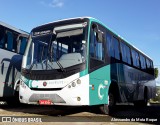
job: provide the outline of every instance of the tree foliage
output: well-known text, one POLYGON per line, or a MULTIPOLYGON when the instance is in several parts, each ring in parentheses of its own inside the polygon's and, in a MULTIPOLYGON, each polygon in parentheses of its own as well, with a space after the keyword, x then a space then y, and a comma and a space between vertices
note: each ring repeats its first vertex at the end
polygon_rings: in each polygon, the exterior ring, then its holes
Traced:
POLYGON ((155 78, 159 77, 158 76, 158 71, 159 73, 158 68, 155 68, 154 73, 155 71, 155 78))

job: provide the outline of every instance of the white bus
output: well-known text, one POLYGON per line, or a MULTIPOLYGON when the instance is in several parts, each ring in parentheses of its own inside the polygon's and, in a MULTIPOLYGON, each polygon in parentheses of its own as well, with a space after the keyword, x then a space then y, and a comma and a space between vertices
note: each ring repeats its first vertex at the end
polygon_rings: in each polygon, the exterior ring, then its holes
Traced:
POLYGON ((22 74, 20 86, 20 92, 19 94, 20 102, 30 104, 63 105, 78 106, 86 105, 90 106, 95 105, 99 105, 101 111, 106 114, 109 112, 108 108, 114 107, 117 102, 131 102, 137 105, 146 106, 148 99, 155 97, 155 91, 154 68, 152 59, 132 45, 113 32, 102 23, 95 18, 83 18, 67 19, 47 24, 37 27, 32 30, 23 60, 22 67, 22 74))
POLYGON ((8 102, 7 103, 12 105, 13 104, 18 102, 19 88, 20 73, 21 71, 22 58, 26 47, 29 34, 28 33, 18 29, 3 22, 0 22, 0 100, 4 100, 8 102))

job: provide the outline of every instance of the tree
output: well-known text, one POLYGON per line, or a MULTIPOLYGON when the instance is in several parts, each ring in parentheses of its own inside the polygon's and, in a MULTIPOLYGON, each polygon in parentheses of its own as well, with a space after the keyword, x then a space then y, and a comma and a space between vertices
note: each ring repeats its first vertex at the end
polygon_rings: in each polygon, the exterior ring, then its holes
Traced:
POLYGON ((155 71, 155 78, 159 77, 158 76, 158 72, 159 74, 158 68, 155 68, 154 73, 155 71))

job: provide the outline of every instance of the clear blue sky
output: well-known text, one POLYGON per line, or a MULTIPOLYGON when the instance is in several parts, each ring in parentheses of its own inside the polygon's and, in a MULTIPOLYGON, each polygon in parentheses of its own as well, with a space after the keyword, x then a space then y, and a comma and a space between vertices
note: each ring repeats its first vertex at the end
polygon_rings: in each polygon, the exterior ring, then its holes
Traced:
POLYGON ((60 19, 75 17, 84 16, 89 16, 97 18, 105 24, 111 29, 124 38, 153 59, 155 65, 160 65, 160 0, 0 0, 0 20, 18 28, 22 29, 28 32, 35 26, 54 21, 60 19))

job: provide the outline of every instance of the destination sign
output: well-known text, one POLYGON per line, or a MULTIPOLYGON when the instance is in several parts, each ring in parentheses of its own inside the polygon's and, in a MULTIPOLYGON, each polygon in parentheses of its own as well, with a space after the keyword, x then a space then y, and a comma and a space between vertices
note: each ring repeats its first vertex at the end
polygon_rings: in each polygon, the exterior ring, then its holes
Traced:
POLYGON ((53 32, 51 30, 47 30, 45 31, 41 31, 33 32, 33 36, 39 36, 51 34, 53 32))

